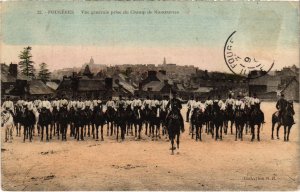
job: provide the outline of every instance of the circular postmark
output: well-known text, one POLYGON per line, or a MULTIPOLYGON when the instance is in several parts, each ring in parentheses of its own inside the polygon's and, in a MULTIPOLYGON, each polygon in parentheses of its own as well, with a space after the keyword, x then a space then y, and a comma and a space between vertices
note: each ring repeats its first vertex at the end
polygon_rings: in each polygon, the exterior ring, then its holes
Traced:
POLYGON ((235 30, 228 38, 226 41, 224 48, 224 56, 225 62, 229 69, 235 74, 243 76, 250 79, 257 78, 262 76, 266 74, 272 69, 274 65, 274 60, 271 64, 267 64, 257 58, 253 56, 251 56, 251 53, 244 55, 238 53, 240 49, 236 46, 234 36, 237 32, 235 30))

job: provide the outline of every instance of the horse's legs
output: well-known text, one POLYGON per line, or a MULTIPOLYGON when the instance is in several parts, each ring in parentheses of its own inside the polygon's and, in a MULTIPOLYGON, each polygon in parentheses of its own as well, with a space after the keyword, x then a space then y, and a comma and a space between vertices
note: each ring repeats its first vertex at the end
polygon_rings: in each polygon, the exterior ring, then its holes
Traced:
POLYGON ((126 127, 126 124, 122 124, 121 127, 121 138, 123 142, 125 138, 126 127))
POLYGON ((27 132, 26 129, 27 131, 27 126, 24 125, 24 134, 23 132, 24 135, 23 142, 25 142, 25 140, 27 132))
POLYGON ((219 130, 220 128, 220 140, 222 140, 222 135, 223 127, 223 123, 221 124, 219 130))
POLYGON ((289 141, 289 137, 290 131, 292 126, 288 126, 287 135, 287 141, 289 141))
POLYGON ((239 132, 239 124, 235 124, 236 129, 235 140, 236 142, 237 140, 237 136, 239 132))
POLYGON ((79 125, 76 125, 75 130, 75 140, 77 137, 77 141, 79 141, 80 135, 79 133, 80 129, 79 125))
POLYGON ((251 125, 251 130, 252 136, 251 141, 253 141, 255 137, 255 125, 251 125))
POLYGON ((91 134, 90 133, 90 123, 88 123, 88 136, 89 138, 91 134))
POLYGON ((107 136, 109 136, 109 122, 107 120, 107 136))
POLYGON ((274 132, 275 123, 273 121, 272 123, 272 130, 271 139, 274 140, 273 132, 274 132))
POLYGON ((179 145, 180 141, 179 139, 180 135, 178 132, 177 137, 177 149, 179 149, 179 145))
POLYGON ((242 142, 243 140, 243 133, 244 125, 242 124, 240 128, 241 129, 240 132, 240 138, 242 142))
POLYGON ((261 124, 259 124, 257 130, 257 140, 260 141, 260 132, 261 124))
POLYGON ((116 130, 117 137, 116 135, 117 142, 118 140, 119 129, 119 125, 115 126, 117 127, 117 132, 116 130))
POLYGON ((83 124, 82 126, 80 126, 81 133, 80 134, 81 136, 81 140, 85 140, 84 139, 85 134, 83 137, 83 128, 84 130, 84 127, 86 132, 86 128, 83 124))
MULTIPOLYGON (((113 122, 112 120, 110 128, 111 130, 111 137, 113 134, 114 131, 115 133, 113 122)), ((118 127, 118 125, 114 126, 116 127, 118 127)), ((119 128, 117 128, 117 129, 118 129, 119 128)))
POLYGON ((231 120, 230 122, 231 134, 233 134, 233 121, 231 120))
POLYGON ((219 137, 219 125, 215 125, 215 139, 216 141, 219 137))
POLYGON ((101 124, 101 141, 104 141, 103 134, 103 124, 101 124))
POLYGON ((277 130, 277 139, 279 139, 279 130, 281 126, 281 123, 278 123, 277 128, 276 132, 277 130))
POLYGON ((285 124, 284 126, 284 141, 286 141, 286 130, 287 126, 285 124))
POLYGON ((200 125, 200 129, 198 134, 199 136, 199 140, 202 141, 202 122, 200 125))
POLYGON ((93 122, 91 126, 92 126, 92 130, 93 140, 95 137, 95 124, 93 122))
POLYGON ((172 137, 171 140, 171 147, 172 153, 170 154, 174 155, 174 137, 172 137))
POLYGON ((214 126, 213 122, 210 122, 210 131, 212 135, 212 138, 214 138, 214 126))
POLYGON ((40 126, 41 132, 41 141, 43 141, 44 130, 42 126, 40 126))
MULTIPOLYGON (((46 125, 46 141, 49 141, 48 135, 49 133, 47 132, 49 132, 48 128, 49 128, 49 125, 46 125)), ((50 140, 51 138, 51 131, 50 132, 50 140)), ((51 127, 50 129, 51 130, 51 127)))

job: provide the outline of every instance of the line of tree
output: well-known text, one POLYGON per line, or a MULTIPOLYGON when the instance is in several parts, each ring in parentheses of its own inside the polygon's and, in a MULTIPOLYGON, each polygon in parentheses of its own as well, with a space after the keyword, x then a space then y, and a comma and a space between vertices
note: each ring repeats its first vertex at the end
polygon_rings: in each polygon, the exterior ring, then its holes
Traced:
MULTIPOLYGON (((21 70, 21 74, 22 74, 28 78, 30 79, 34 79, 36 76, 36 70, 34 66, 34 61, 32 60, 32 56, 33 57, 31 53, 32 47, 28 46, 29 47, 25 47, 21 52, 19 56, 20 61, 19 63, 19 67, 21 70)), ((39 71, 37 77, 43 81, 45 82, 46 81, 50 79, 50 76, 51 74, 48 68, 46 63, 42 62, 44 63, 39 64, 39 71)))

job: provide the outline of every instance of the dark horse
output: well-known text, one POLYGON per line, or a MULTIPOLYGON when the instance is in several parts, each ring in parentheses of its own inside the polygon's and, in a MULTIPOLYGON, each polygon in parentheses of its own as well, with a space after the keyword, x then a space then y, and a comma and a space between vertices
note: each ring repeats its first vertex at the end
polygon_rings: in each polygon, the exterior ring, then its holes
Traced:
POLYGON ((222 140, 222 130, 224 122, 224 113, 220 108, 220 107, 217 102, 214 102, 213 106, 213 110, 212 119, 215 130, 215 140, 219 139, 222 140))
POLYGON ((92 125, 93 117, 93 112, 91 108, 92 107, 86 106, 84 110, 86 115, 84 130, 84 136, 85 138, 87 134, 89 138, 91 134, 90 135, 90 131, 91 125, 93 130, 93 123, 92 125), (88 130, 86 134, 86 129, 88 126, 88 130))
POLYGON ((234 117, 235 126, 236 128, 235 140, 236 142, 238 137, 242 142, 243 138, 243 130, 246 123, 246 116, 245 111, 239 108, 238 108, 235 110, 234 117))
POLYGON ((73 118, 74 122, 75 134, 75 140, 76 138, 79 142, 79 139, 84 140, 83 135, 83 130, 86 123, 86 117, 87 119, 86 115, 87 117, 85 110, 83 110, 79 109, 75 111, 74 116, 74 120, 73 118))
MULTIPOLYGON (((38 125, 40 126, 41 130, 41 141, 43 141, 44 129, 45 127, 46 131, 46 141, 49 141, 49 137, 48 136, 49 132, 48 128, 49 130, 49 125, 51 125, 52 120, 52 116, 50 111, 45 108, 42 108, 40 112, 38 125)), ((51 133, 50 131, 50 139, 52 138, 51 133)))
POLYGON ((204 114, 205 112, 206 127, 205 131, 207 134, 211 133, 212 135, 213 138, 213 128, 214 130, 212 119, 213 121, 212 117, 213 119, 213 107, 212 105, 208 105, 207 108, 206 107, 204 114))
MULTIPOLYGON (((96 140, 98 140, 98 135, 99 127, 101 127, 100 134, 101 132, 101 138, 102 142, 104 140, 103 135, 103 127, 105 123, 105 112, 104 114, 103 109, 101 104, 99 105, 98 103, 98 105, 94 107, 93 116, 93 125, 96 129, 96 140)), ((94 128, 92 131, 93 139, 95 139, 95 137, 94 128)))
POLYGON ((155 136, 155 139, 160 138, 160 125, 159 110, 160 110, 159 107, 155 106, 156 107, 152 107, 150 111, 149 117, 150 127, 150 134, 148 135, 152 135, 152 139, 153 141, 155 136))
POLYGON ((286 108, 283 109, 282 116, 282 123, 278 116, 279 112, 278 111, 273 114, 272 117, 272 134, 271 138, 274 139, 273 135, 275 124, 278 123, 277 128, 277 139, 279 139, 279 130, 282 124, 284 127, 284 141, 289 141, 289 138, 290 130, 294 123, 293 115, 295 114, 293 106, 293 104, 289 103, 288 103, 286 107, 286 108))
POLYGON ((231 134, 233 134, 233 130, 234 118, 234 114, 233 105, 229 104, 228 105, 226 108, 225 115, 226 113, 225 118, 226 116, 225 126, 224 133, 227 134, 228 130, 228 124, 230 120, 230 128, 231 134))
POLYGON ((117 136, 116 138, 118 142, 119 129, 120 127, 121 133, 121 138, 123 142, 125 139, 126 125, 126 121, 127 123, 126 118, 128 116, 126 116, 124 108, 121 106, 120 106, 117 112, 116 118, 117 130, 117 136))
POLYGON ((110 130, 110 136, 114 135, 113 134, 115 120, 116 112, 114 108, 112 107, 108 107, 106 112, 107 128, 107 136, 109 136, 109 128, 110 130))
POLYGON ((133 112, 133 122, 132 120, 135 130, 135 138, 141 139, 142 121, 143 123, 142 117, 142 113, 139 107, 134 107, 133 112), (137 137, 137 133, 138 131, 138 135, 137 137))
POLYGON ((50 137, 52 137, 52 129, 53 131, 53 135, 54 137, 56 132, 58 139, 59 139, 60 130, 59 126, 58 119, 59 112, 58 107, 53 107, 52 114, 52 121, 50 131, 50 137))
POLYGON ((16 136, 20 136, 19 137, 21 136, 21 129, 22 121, 21 123, 22 119, 22 107, 17 105, 16 107, 15 114, 13 117, 16 128, 16 136))
POLYGON ((33 134, 33 130, 35 123, 35 116, 33 112, 26 107, 24 110, 24 111, 21 115, 21 124, 23 125, 24 129, 24 133, 23 133, 24 135, 23 142, 25 142, 25 138, 29 138, 30 142, 31 142, 33 138, 32 139, 33 134))
POLYGON ((203 125, 206 121, 205 119, 205 115, 203 111, 197 108, 195 108, 192 113, 191 116, 191 124, 192 140, 194 137, 194 131, 195 129, 196 140, 197 142, 199 138, 199 140, 202 141, 202 129, 203 125))
POLYGON ((258 104, 254 106, 253 107, 253 108, 251 112, 250 113, 250 117, 249 122, 251 129, 252 136, 251 141, 254 141, 255 137, 255 127, 257 124, 257 140, 260 141, 260 131, 261 125, 263 122, 263 115, 260 110, 259 108, 259 104, 258 104))
MULTIPOLYGON (((57 115, 57 120, 60 130, 62 136, 62 140, 67 140, 66 136, 67 132, 67 128, 69 120, 69 114, 66 107, 64 106, 62 107, 61 107, 57 115)), ((59 130, 58 131, 59 133, 59 130)))
POLYGON ((176 135, 177 137, 177 147, 179 150, 179 146, 180 140, 179 142, 180 134, 180 130, 183 129, 181 130, 185 129, 181 127, 180 112, 179 110, 172 110, 168 116, 167 114, 167 120, 166 118, 168 130, 169 136, 169 138, 171 142, 171 147, 172 153, 170 154, 174 155, 174 151, 176 148, 174 146, 174 142, 176 135))

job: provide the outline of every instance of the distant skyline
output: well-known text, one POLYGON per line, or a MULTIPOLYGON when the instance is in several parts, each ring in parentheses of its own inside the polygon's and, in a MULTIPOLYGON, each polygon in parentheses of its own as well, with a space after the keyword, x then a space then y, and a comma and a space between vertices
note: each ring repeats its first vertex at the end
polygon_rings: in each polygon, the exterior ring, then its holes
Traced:
POLYGON ((161 64, 165 56, 168 63, 175 63, 179 65, 190 65, 211 71, 217 71, 230 72, 224 61, 223 53, 224 45, 227 38, 233 31, 237 31, 239 55, 251 55, 265 62, 275 61, 274 69, 280 69, 285 66, 299 65, 299 2, 174 2, 162 1, 140 2, 111 2, 107 1, 97 2, 42 2, 1 2, 2 31, 0 63, 19 63, 18 56, 25 46, 31 46, 33 57, 37 68, 39 63, 46 62, 51 70, 72 67, 79 67, 93 57, 96 63, 109 65, 118 64, 161 64), (91 11, 108 10, 133 10, 138 11, 161 10, 178 11, 179 14, 161 14, 143 15, 139 14, 119 15, 82 15, 81 10, 91 11), (63 10, 73 10, 73 15, 48 14, 47 10, 63 10), (42 15, 37 14, 38 9, 42 11, 42 15))

